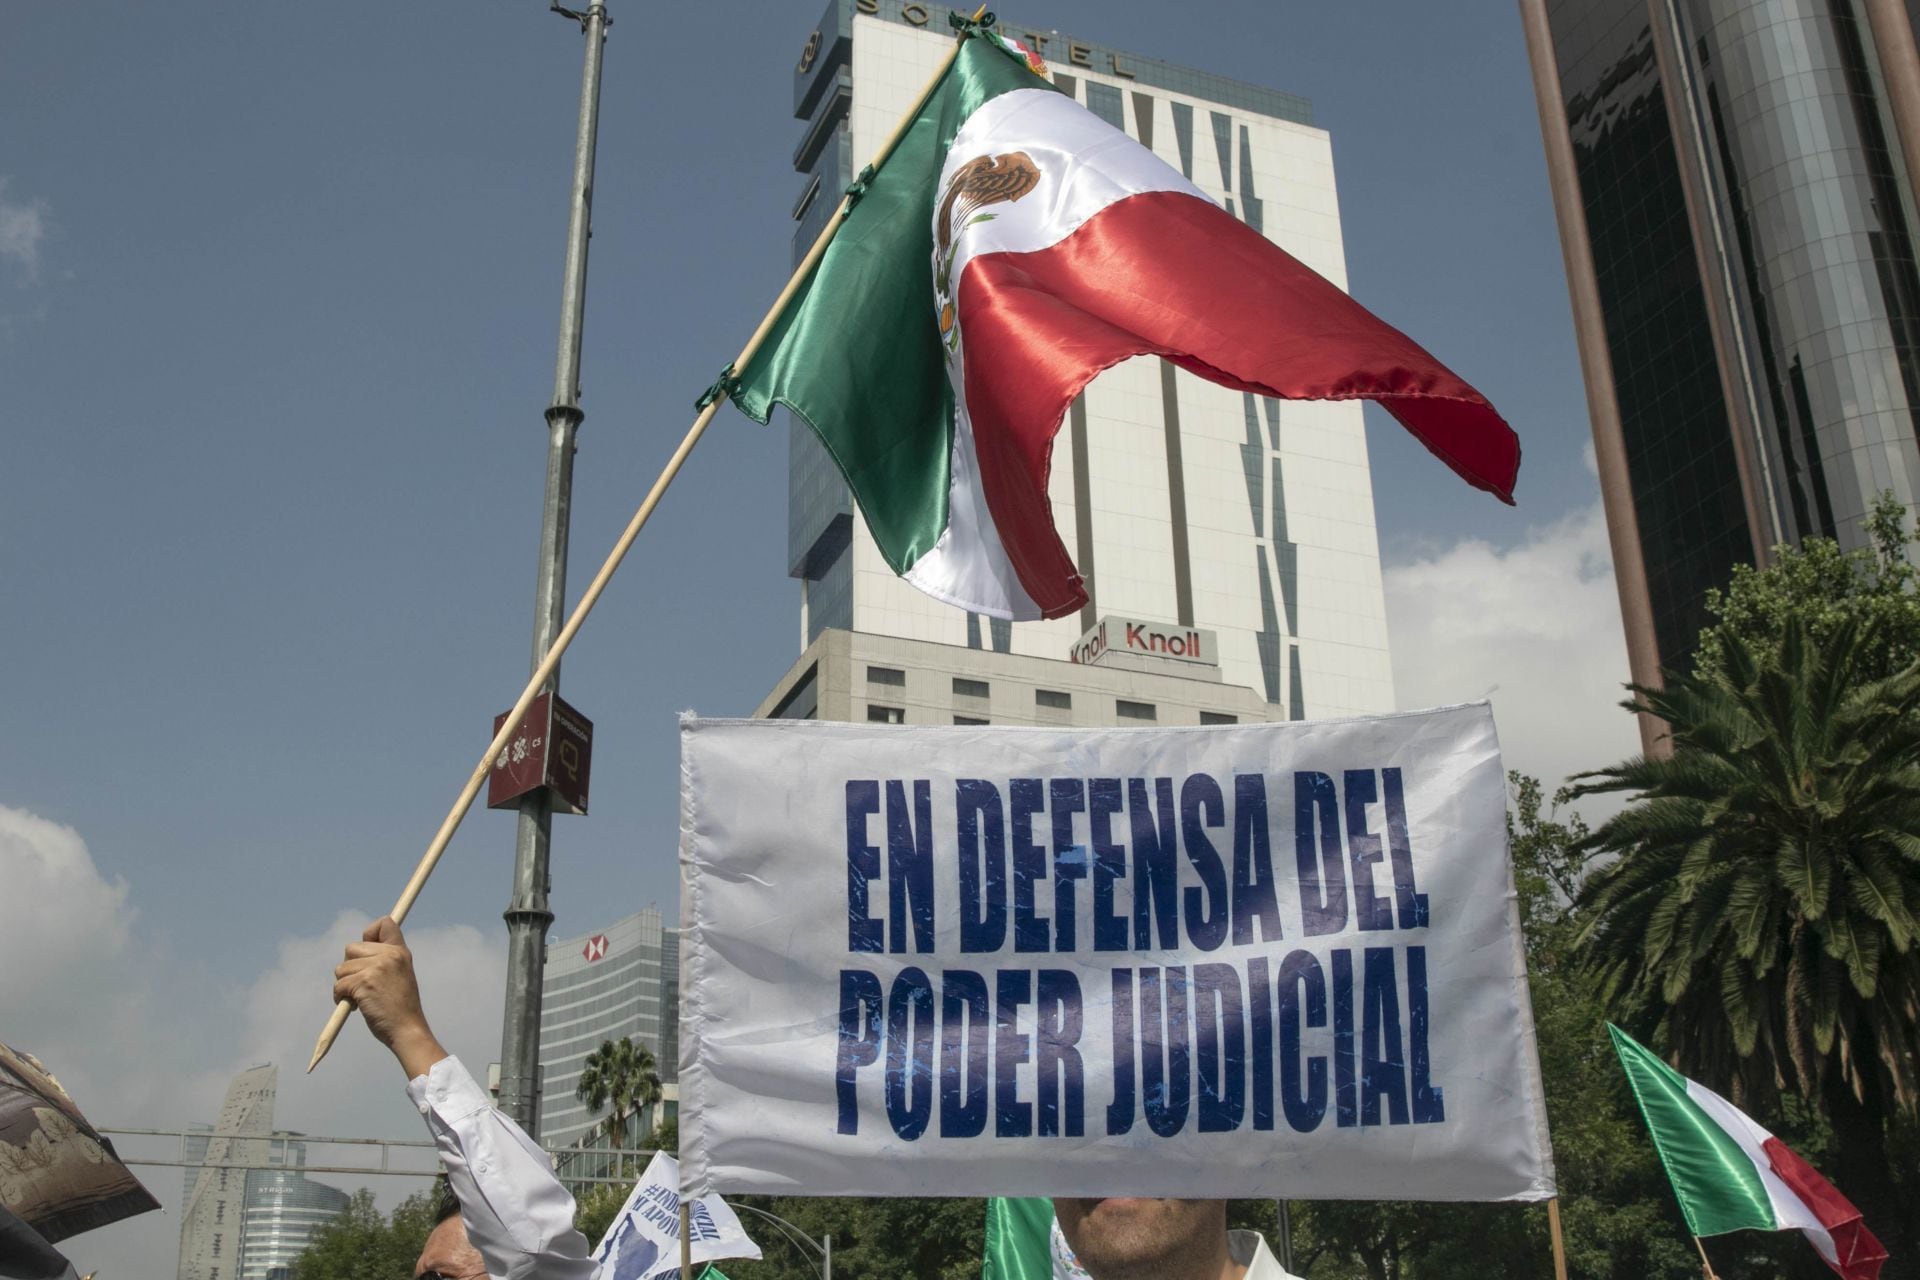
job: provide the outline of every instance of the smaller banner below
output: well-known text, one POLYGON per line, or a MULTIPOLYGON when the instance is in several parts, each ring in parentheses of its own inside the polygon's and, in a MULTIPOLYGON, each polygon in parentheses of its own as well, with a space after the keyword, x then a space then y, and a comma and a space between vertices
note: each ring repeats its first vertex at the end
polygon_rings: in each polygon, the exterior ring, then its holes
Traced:
MULTIPOLYGON (((657 1152, 617 1216, 609 1226, 593 1256, 596 1265, 595 1280, 680 1280, 680 1170, 675 1157, 657 1152)), ((708 1195, 692 1201, 690 1216, 691 1258, 698 1265, 720 1258, 762 1259, 760 1247, 748 1236, 734 1211, 720 1197, 708 1195)), ((718 1273, 707 1267, 706 1275, 718 1273)))
POLYGON ((1344 721, 1163 729, 914 728, 790 721, 682 720, 681 1136, 689 1192, 896 1196, 1149 1196, 1480 1201, 1546 1199, 1555 1190, 1506 836, 1504 777, 1489 708, 1479 705, 1344 721))

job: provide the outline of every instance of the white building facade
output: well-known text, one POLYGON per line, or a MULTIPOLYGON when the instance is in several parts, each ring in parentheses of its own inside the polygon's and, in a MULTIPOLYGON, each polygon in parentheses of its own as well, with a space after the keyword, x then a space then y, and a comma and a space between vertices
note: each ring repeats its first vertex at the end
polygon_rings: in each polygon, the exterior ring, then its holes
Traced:
MULTIPOLYGON (((1279 402, 1217 387, 1155 358, 1137 358, 1105 372, 1076 401, 1055 442, 1050 487, 1055 521, 1093 597, 1078 616, 1034 623, 1001 623, 933 600, 894 576, 881 557, 831 460, 803 424, 790 420, 789 570, 802 583, 801 649, 834 629, 1022 657, 1065 660, 1081 636, 1109 615, 1213 634, 1218 681, 1253 691, 1271 719, 1319 718, 1390 710, 1393 690, 1367 452, 1359 404, 1279 402)), ((1343 288, 1345 267, 1329 135, 1313 126, 1307 101, 1003 20, 1002 28, 1041 51, 1058 83, 1083 104, 1154 151, 1247 224, 1343 288)), ((848 180, 876 151, 951 46, 946 7, 889 0, 834 0, 805 42, 795 78, 796 115, 807 123, 794 159, 804 184, 794 209, 796 258, 810 245, 848 180)))
POLYGON ((288 1168, 247 1171, 242 1225, 241 1280, 283 1280, 316 1234, 346 1210, 351 1200, 346 1192, 306 1177, 299 1169, 305 1162, 305 1144, 292 1140, 299 1135, 285 1134, 276 1148, 288 1168))
POLYGON ((177 1280, 240 1280, 247 1168, 236 1166, 267 1165, 272 1146, 273 1118, 277 1089, 277 1067, 266 1064, 246 1070, 233 1079, 223 1100, 218 1119, 204 1140, 197 1137, 190 1140, 208 1166, 193 1173, 181 1220, 177 1280))

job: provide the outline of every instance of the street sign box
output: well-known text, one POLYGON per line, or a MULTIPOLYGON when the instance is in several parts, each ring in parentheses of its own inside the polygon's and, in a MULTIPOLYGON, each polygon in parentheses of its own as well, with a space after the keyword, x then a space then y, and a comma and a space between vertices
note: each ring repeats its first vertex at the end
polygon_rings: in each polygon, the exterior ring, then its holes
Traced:
MULTIPOLYGON (((593 723, 551 692, 543 692, 534 700, 516 732, 496 756, 489 781, 487 805, 491 808, 515 808, 522 797, 542 786, 550 789, 554 812, 584 815, 588 808, 593 723)), ((497 735, 507 716, 503 713, 494 718, 494 731, 497 735)))

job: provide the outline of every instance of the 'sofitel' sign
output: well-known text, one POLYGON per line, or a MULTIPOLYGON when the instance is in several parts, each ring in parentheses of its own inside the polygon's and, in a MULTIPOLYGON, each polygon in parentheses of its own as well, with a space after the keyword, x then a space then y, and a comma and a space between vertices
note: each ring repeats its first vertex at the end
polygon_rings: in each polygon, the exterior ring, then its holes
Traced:
POLYGON ((1217 642, 1214 632, 1109 615, 1103 618, 1072 647, 1069 660, 1082 665, 1096 664, 1113 651, 1217 666, 1217 642))
MULTIPOLYGON (((488 801, 489 808, 514 807, 525 794, 543 786, 551 790, 554 812, 582 815, 587 813, 593 724, 568 704, 546 691, 535 698, 518 730, 497 755, 489 778, 488 801)), ((494 731, 497 735, 506 718, 504 712, 494 718, 494 731)))

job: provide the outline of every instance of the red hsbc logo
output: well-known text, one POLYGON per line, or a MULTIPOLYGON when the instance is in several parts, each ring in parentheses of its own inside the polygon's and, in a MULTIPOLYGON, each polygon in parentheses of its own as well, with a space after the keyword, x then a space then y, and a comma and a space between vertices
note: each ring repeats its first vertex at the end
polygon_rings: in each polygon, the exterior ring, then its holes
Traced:
POLYGON ((587 941, 582 950, 582 955, 589 963, 598 961, 606 956, 609 948, 609 941, 606 935, 601 934, 594 936, 587 941))

